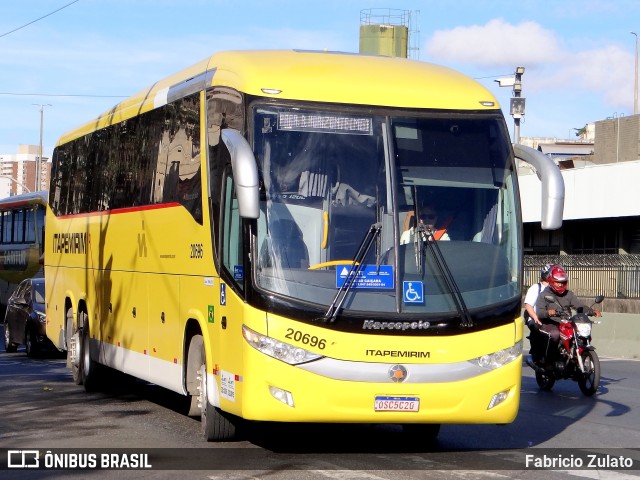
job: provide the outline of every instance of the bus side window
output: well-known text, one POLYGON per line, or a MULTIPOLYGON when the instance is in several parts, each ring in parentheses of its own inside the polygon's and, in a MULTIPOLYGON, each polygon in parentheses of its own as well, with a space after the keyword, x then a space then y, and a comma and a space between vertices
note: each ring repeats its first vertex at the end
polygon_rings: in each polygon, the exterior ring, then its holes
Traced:
POLYGON ((242 225, 232 174, 229 168, 225 177, 224 188, 225 186, 222 225, 222 240, 221 244, 222 250, 222 262, 225 268, 229 273, 237 286, 243 291, 244 289, 244 270, 242 240, 242 225))

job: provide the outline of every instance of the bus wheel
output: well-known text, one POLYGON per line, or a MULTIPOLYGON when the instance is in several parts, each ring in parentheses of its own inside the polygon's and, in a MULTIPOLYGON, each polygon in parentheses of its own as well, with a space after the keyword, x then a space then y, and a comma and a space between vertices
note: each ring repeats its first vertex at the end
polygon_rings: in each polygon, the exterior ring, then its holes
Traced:
POLYGON ((17 350, 18 345, 16 343, 12 342, 10 332, 9 324, 6 321, 4 324, 4 347, 6 352, 9 353, 16 352, 17 350))
POLYGON ((236 432, 235 426, 226 414, 209 402, 208 395, 208 386, 207 377, 206 358, 202 336, 196 334, 192 339, 189 350, 191 352, 196 349, 192 347, 200 346, 200 355, 199 368, 197 368, 197 386, 198 404, 200 411, 202 434, 207 441, 227 441, 235 438, 236 432))
POLYGON ((80 364, 80 372, 85 389, 88 392, 95 391, 98 383, 97 376, 98 364, 91 358, 90 341, 90 335, 87 312, 81 311, 79 313, 79 323, 81 326, 79 338, 79 353, 78 357, 80 364))
POLYGON ((82 385, 82 379, 80 355, 80 331, 74 327, 73 316, 73 310, 69 308, 66 314, 66 334, 65 332, 67 351, 67 365, 71 370, 73 381, 77 385, 82 385))

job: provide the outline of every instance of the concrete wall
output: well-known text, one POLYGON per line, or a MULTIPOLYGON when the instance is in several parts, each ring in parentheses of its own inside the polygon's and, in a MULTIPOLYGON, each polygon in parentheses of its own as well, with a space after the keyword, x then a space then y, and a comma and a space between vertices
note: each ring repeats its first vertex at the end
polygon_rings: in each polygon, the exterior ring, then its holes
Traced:
POLYGON ((596 351, 600 357, 605 357, 631 359, 640 359, 640 314, 619 313, 603 311, 601 318, 597 319, 600 323, 593 326, 592 333, 592 344, 596 347, 596 351))

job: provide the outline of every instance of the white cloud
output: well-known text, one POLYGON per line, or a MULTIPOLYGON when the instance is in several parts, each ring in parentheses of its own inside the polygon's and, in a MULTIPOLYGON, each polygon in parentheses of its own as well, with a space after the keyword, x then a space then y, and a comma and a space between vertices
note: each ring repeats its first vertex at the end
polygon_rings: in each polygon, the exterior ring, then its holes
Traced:
POLYGON ((575 90, 586 92, 598 92, 602 97, 605 104, 614 108, 623 107, 629 107, 633 94, 634 56, 617 45, 606 45, 600 48, 578 52, 564 56, 562 63, 557 65, 556 71, 543 80, 538 82, 537 89, 544 86, 551 87, 555 85, 564 89, 571 87, 575 90))
MULTIPOLYGON (((466 70, 494 68, 512 71, 516 65, 525 65, 526 71, 522 84, 527 93, 547 91, 564 91, 568 101, 592 102, 596 100, 613 109, 632 109, 634 61, 633 55, 618 45, 599 43, 597 47, 571 51, 562 46, 573 42, 565 42, 555 33, 534 22, 529 21, 516 24, 511 24, 501 19, 495 19, 483 24, 436 31, 427 42, 426 49, 435 61, 447 63, 453 62, 467 66, 466 70)), ((498 75, 504 72, 496 71, 498 75)))
POLYGON ((540 64, 557 59, 560 49, 557 38, 553 32, 546 30, 537 23, 528 21, 515 25, 508 23, 501 19, 494 19, 483 25, 476 25, 436 31, 427 43, 426 50, 432 58, 449 62, 458 62, 471 63, 478 66, 493 67, 507 67, 511 68, 515 65, 526 64, 530 66, 540 64))

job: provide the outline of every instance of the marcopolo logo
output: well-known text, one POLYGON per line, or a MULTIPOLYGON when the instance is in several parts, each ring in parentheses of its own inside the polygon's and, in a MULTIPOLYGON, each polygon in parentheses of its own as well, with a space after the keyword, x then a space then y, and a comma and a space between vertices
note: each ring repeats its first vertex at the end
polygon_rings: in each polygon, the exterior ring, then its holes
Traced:
POLYGON ((430 328, 431 324, 427 321, 399 322, 382 322, 371 320, 365 320, 363 323, 363 330, 368 330, 425 330, 430 328))

